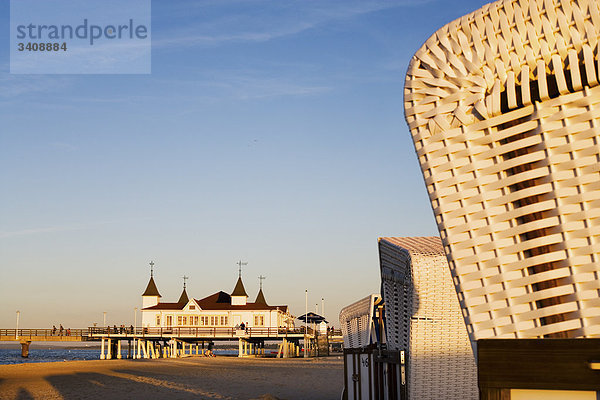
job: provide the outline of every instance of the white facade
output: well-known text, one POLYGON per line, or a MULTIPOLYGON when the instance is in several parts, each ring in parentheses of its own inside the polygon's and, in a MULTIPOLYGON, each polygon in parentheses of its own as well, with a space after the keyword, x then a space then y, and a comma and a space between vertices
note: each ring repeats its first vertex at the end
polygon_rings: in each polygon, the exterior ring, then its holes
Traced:
POLYGON ((185 288, 178 303, 164 303, 159 301, 160 296, 152 277, 142 298, 142 327, 147 328, 231 328, 238 327, 243 323, 246 328, 293 328, 295 319, 289 314, 287 305, 279 306, 271 306, 266 303, 261 287, 255 303, 249 303, 240 277, 234 291, 234 296, 221 291, 202 299, 188 298, 185 288))
POLYGON ((243 322, 246 327, 255 328, 266 328, 293 327, 293 317, 285 311, 276 309, 266 310, 202 310, 195 300, 191 299, 187 305, 180 310, 170 310, 162 309, 142 310, 142 326, 150 328, 161 328, 178 327, 182 328, 199 327, 206 327, 215 328, 224 327, 229 328, 239 326, 243 322))

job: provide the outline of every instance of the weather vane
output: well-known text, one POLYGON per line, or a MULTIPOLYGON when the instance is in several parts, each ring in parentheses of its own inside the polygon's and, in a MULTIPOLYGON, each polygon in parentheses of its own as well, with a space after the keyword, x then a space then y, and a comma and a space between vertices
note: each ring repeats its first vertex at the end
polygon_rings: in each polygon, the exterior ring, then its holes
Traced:
POLYGON ((266 280, 266 277, 261 275, 258 277, 260 284, 260 288, 262 291, 262 282, 265 278, 266 280))
POLYGON ((241 278, 241 272, 242 266, 244 266, 248 264, 248 262, 242 262, 241 260, 236 263, 239 267, 239 269, 238 274, 239 272, 239 278, 241 278))
POLYGON ((183 287, 184 291, 186 288, 186 282, 188 278, 189 280, 189 277, 184 275, 183 278, 182 276, 184 282, 183 287))
POLYGON ((154 263, 152 260, 149 264, 151 268, 151 277, 153 277, 153 271, 154 263))

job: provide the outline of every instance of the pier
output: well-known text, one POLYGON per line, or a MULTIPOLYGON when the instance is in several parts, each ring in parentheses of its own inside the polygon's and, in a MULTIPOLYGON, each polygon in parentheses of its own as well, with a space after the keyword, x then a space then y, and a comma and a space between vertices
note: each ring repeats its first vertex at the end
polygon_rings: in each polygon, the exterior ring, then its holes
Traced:
POLYGON ((101 342, 100 359, 122 358, 122 341, 127 342, 127 358, 168 358, 196 355, 207 355, 215 341, 238 341, 238 357, 250 357, 265 356, 265 341, 279 341, 277 357, 299 357, 302 350, 311 355, 319 355, 318 348, 323 339, 329 344, 342 341, 341 332, 331 332, 325 336, 317 334, 310 328, 305 332, 303 328, 254 328, 241 329, 222 327, 218 328, 196 327, 150 328, 90 327, 86 329, 71 329, 60 332, 52 329, 0 329, 0 341, 17 341, 21 343, 23 357, 28 357, 29 345, 34 341, 65 342, 101 342))

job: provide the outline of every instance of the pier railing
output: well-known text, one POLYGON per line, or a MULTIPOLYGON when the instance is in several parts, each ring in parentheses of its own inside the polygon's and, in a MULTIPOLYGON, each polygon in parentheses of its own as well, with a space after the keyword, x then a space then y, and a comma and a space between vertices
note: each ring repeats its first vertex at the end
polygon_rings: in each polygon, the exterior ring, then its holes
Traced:
POLYGON ((298 329, 259 327, 255 327, 243 329, 239 329, 227 327, 173 327, 151 328, 114 327, 88 327, 90 337, 106 336, 131 337, 183 337, 187 338, 198 337, 203 337, 224 338, 229 337, 233 338, 238 337, 286 337, 289 335, 301 335, 304 333, 302 329, 298 329))
MULTIPOLYGON (((106 327, 90 327, 86 329, 40 329, 0 329, 0 340, 27 340, 56 341, 78 341, 93 340, 102 336, 126 338, 137 337, 147 337, 210 338, 233 338, 240 337, 244 338, 253 337, 297 337, 305 334, 305 327, 295 328, 282 328, 254 327, 243 329, 239 329, 227 327, 164 327, 160 328, 106 327)), ((306 334, 313 336, 314 331, 308 327, 306 334)), ((329 336, 340 334, 336 331, 327 331, 329 336)))
POLYGON ((62 329, 49 329, 0 329, 0 338, 21 338, 25 339, 30 338, 63 338, 78 338, 87 337, 89 333, 88 329, 62 329))

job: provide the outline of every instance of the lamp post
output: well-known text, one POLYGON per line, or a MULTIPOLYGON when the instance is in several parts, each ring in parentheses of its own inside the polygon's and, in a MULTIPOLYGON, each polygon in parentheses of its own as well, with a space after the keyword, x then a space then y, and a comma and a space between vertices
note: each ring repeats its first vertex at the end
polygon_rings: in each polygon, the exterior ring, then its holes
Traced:
POLYGON ((137 330, 137 312, 138 308, 136 306, 134 309, 134 330, 133 334, 135 335, 135 333, 137 330))
POLYGON ((107 312, 103 312, 103 327, 107 328, 105 327, 107 327, 106 322, 106 316, 107 312))
POLYGON ((307 324, 308 304, 308 291, 306 288, 305 293, 305 315, 304 344, 304 357, 307 358, 308 356, 308 348, 307 344, 308 339, 307 324))
POLYGON ((15 339, 17 339, 19 338, 18 334, 19 326, 20 312, 18 309, 16 312, 16 326, 15 339))

